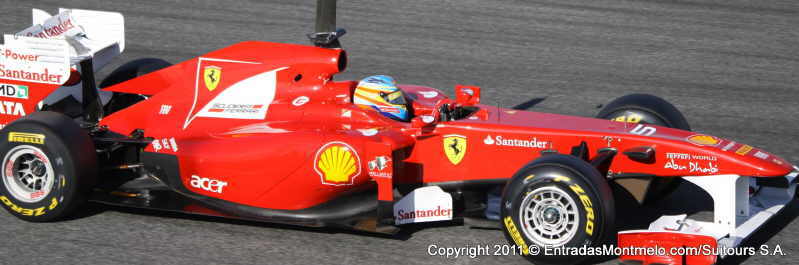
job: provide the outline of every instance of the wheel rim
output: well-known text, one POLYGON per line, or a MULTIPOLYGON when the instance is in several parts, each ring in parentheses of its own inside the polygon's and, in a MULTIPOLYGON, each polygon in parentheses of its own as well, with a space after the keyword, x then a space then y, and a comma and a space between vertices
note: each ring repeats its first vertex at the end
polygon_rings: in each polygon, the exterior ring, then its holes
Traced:
POLYGON ((23 202, 30 203, 38 202, 45 198, 52 190, 55 178, 52 165, 47 157, 41 149, 28 145, 21 145, 13 148, 7 153, 3 161, 3 183, 7 191, 16 199, 23 202))
POLYGON ((522 225, 522 229, 525 235, 535 243, 542 246, 549 246, 558 247, 564 245, 573 238, 577 231, 579 226, 579 212, 575 201, 564 191, 555 187, 542 187, 527 193, 521 204, 519 215, 522 225))

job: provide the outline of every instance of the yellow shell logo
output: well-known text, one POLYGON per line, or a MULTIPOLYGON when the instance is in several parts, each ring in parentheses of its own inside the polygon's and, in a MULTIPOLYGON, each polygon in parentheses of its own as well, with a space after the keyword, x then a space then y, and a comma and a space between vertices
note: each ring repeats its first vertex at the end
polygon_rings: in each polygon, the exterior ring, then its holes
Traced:
POLYGON ((321 147, 317 153, 314 164, 315 171, 320 175, 322 183, 328 185, 352 185, 355 179, 360 173, 361 162, 355 149, 343 142, 330 142, 321 147))
POLYGON ((688 141, 695 144, 700 145, 710 146, 714 146, 719 144, 721 140, 713 136, 705 135, 694 135, 687 138, 688 141))

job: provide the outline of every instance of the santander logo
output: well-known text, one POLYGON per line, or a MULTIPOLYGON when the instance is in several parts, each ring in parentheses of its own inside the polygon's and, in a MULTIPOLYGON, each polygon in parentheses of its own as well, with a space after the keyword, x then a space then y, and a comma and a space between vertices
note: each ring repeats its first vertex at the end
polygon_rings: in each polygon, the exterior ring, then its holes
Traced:
POLYGON ((405 220, 410 220, 420 218, 424 218, 443 217, 451 219, 453 210, 450 208, 443 208, 439 205, 437 205, 436 208, 426 209, 415 209, 407 211, 404 209, 399 209, 396 214, 395 218, 397 223, 404 223, 405 220))
POLYGON ((546 141, 538 140, 536 136, 531 139, 518 139, 506 138, 502 136, 498 136, 492 137, 488 135, 483 140, 484 144, 489 145, 506 146, 517 147, 532 148, 543 149, 548 147, 552 142, 546 141))

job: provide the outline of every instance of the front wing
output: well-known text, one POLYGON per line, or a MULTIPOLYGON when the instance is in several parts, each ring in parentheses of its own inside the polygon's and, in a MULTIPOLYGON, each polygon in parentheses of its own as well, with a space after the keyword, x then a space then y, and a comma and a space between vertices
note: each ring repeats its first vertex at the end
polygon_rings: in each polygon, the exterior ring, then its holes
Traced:
POLYGON ((726 175, 691 177, 684 177, 684 179, 696 185, 711 196, 714 205, 713 222, 705 222, 688 219, 686 214, 678 215, 664 215, 650 224, 648 229, 623 231, 618 233, 618 246, 622 249, 660 249, 647 254, 632 253, 618 257, 623 263, 631 264, 714 264, 719 257, 724 258, 725 249, 731 249, 737 247, 765 223, 780 212, 794 198, 799 170, 795 166, 795 171, 785 176, 771 179, 766 183, 758 182, 755 178, 736 175, 726 175))

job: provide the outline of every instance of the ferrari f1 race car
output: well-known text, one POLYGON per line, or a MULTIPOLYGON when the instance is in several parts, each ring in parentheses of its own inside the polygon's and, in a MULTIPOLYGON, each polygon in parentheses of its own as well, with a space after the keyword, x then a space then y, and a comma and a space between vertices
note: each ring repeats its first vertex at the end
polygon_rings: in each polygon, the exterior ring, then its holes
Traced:
POLYGON ((620 260, 630 264, 714 264, 720 256, 712 253, 674 253, 668 249, 736 247, 793 199, 799 168, 780 157, 743 143, 691 131, 688 121, 673 105, 658 97, 645 94, 626 95, 609 103, 593 118, 524 111, 481 104, 481 87, 456 85, 454 98, 435 88, 398 84, 399 93, 374 92, 386 99, 367 107, 356 102, 360 82, 333 79, 347 67, 347 54, 338 41, 345 31, 335 27, 335 1, 318 0, 316 33, 308 34, 313 46, 252 41, 238 43, 174 65, 159 59, 138 59, 122 65, 97 84, 94 74, 125 49, 124 20, 120 13, 61 8, 56 15, 33 9, 33 26, 5 37, 0 50, 0 155, 2 168, 1 205, 14 216, 32 222, 49 222, 71 215, 86 201, 115 205, 314 227, 333 227, 391 235, 414 223, 458 221, 476 219, 498 225, 513 248, 534 264, 571 264, 585 262, 587 257, 567 254, 545 255, 538 249, 595 248, 612 244, 621 249, 620 260), (708 194, 714 207, 712 221, 695 221, 683 215, 664 215, 644 229, 617 232, 615 195, 623 191, 643 205, 660 200, 682 183, 693 183, 708 194), (401 106, 409 118, 400 120, 381 114, 394 111, 385 102, 401 106), (646 248, 659 248, 665 251, 632 251, 646 248))

